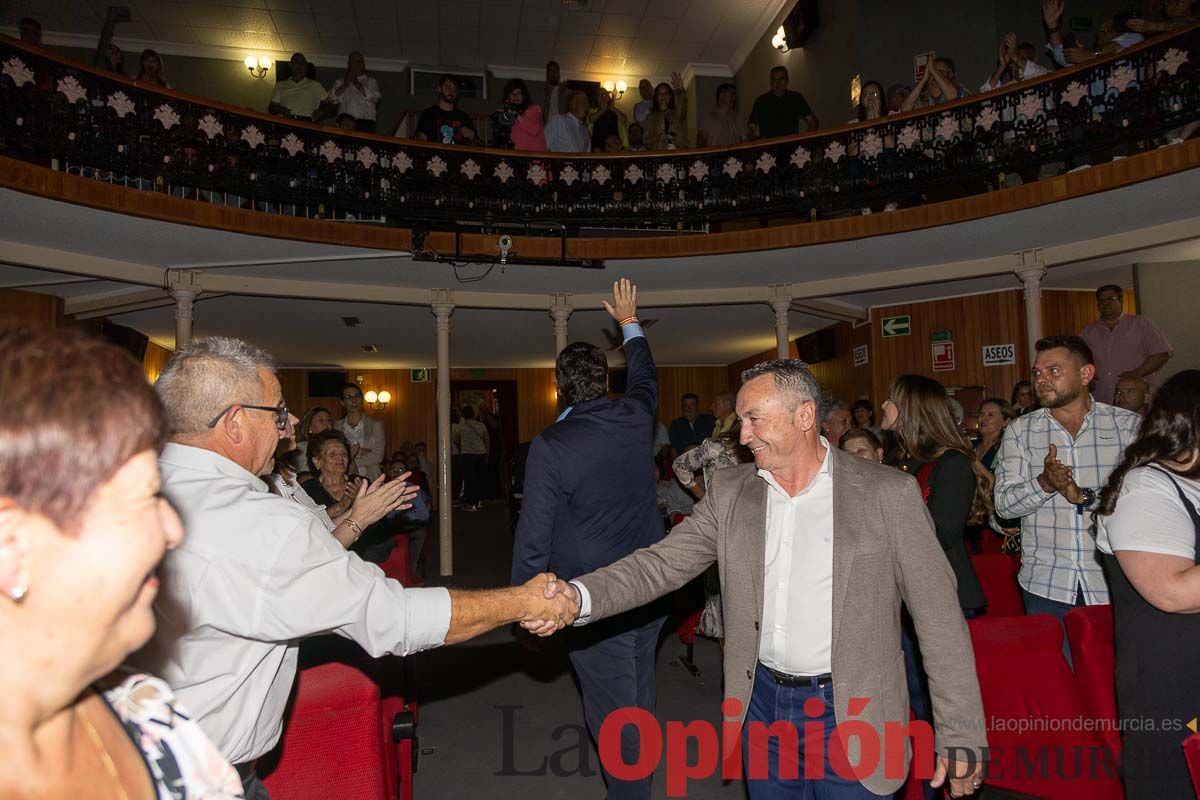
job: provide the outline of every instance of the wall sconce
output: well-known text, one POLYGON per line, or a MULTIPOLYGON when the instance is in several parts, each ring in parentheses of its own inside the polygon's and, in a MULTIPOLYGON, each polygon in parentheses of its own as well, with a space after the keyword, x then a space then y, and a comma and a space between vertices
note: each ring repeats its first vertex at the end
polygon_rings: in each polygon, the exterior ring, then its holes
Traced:
POLYGON ((790 51, 787 42, 784 28, 781 24, 771 41, 772 46, 782 53, 786 53, 790 51))
POLYGON ((626 81, 622 80, 614 82, 610 80, 603 83, 602 86, 617 100, 621 99, 627 90, 627 85, 626 81))
POLYGON ((391 396, 389 392, 385 390, 378 392, 371 390, 364 393, 364 401, 373 409, 385 409, 391 400, 391 396))
POLYGON ((247 56, 244 60, 245 65, 253 77, 260 79, 266 76, 273 64, 273 60, 265 56, 247 56))

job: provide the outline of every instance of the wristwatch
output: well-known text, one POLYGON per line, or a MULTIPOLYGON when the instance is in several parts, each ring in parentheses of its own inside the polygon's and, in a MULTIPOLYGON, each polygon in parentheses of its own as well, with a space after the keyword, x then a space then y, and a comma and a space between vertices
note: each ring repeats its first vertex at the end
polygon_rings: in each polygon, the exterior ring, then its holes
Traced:
POLYGON ((1089 508, 1094 505, 1097 499, 1097 494, 1095 490, 1090 488, 1081 488, 1082 502, 1076 505, 1077 514, 1083 515, 1085 509, 1089 508))

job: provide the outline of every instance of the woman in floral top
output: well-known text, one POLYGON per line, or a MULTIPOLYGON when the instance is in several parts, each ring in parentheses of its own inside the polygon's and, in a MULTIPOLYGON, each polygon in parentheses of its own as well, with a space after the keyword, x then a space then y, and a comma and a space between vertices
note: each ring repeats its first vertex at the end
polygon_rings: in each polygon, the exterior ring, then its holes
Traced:
POLYGON ((144 675, 110 677, 129 653, 141 647, 154 631, 155 568, 165 551, 183 540, 180 519, 159 495, 157 452, 167 431, 163 409, 137 362, 118 348, 71 331, 49 330, 14 321, 0 324, 0 401, 7 413, 0 417, 0 653, 0 680, 6 688, 0 700, 0 797, 57 797, 96 800, 224 800, 244 797, 238 775, 175 700, 165 683, 144 675))

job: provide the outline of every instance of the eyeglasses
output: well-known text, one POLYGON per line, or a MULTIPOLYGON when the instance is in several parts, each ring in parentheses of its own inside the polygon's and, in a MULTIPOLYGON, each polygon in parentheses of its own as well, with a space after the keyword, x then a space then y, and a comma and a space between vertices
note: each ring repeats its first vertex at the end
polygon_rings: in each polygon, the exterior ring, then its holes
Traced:
POLYGON ((1097 303, 1101 304, 1117 302, 1121 302, 1122 298, 1118 296, 1109 296, 1107 297, 1101 297, 1097 299, 1097 303))
POLYGON ((212 420, 206 426, 211 429, 215 428, 219 421, 228 413, 235 408, 240 407, 244 409, 271 411, 275 413, 275 422, 277 429, 284 432, 287 428, 290 414, 288 407, 284 404, 277 406, 270 406, 254 405, 235 403, 225 408, 212 420))

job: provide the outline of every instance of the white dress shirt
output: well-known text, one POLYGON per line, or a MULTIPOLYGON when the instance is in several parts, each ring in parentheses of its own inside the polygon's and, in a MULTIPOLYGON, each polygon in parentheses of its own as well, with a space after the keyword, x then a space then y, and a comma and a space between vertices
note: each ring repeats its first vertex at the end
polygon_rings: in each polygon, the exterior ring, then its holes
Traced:
POLYGON ((831 672, 833 581, 833 491, 829 446, 823 436, 820 440, 824 451, 822 465, 809 485, 794 496, 790 496, 767 470, 758 470, 758 475, 768 484, 767 495, 763 618, 759 640, 759 660, 768 667, 788 674, 817 675, 831 672))
POLYGON ((151 642, 131 659, 135 665, 165 679, 228 761, 237 764, 261 757, 275 746, 282 731, 284 712, 295 676, 300 638, 332 632, 354 640, 373 656, 410 653, 442 645, 449 628, 451 607, 448 591, 440 588, 405 589, 373 565, 346 551, 313 514, 295 502, 271 494, 262 481, 229 459, 204 449, 169 443, 159 458, 163 492, 183 519, 186 540, 166 556, 159 570, 163 582, 154 605, 159 628, 151 642))
POLYGON ((548 152, 581 152, 586 153, 591 151, 591 140, 586 126, 582 120, 570 113, 565 113, 554 116, 545 128, 548 152))
POLYGON ((377 106, 381 98, 381 94, 376 81, 373 77, 364 75, 359 77, 359 83, 365 93, 351 86, 344 91, 338 96, 337 92, 345 82, 344 77, 338 79, 332 86, 328 96, 330 102, 339 105, 339 113, 346 113, 358 120, 376 120, 377 106))
MULTIPOLYGON (((831 672, 833 597, 833 487, 828 441, 820 437, 824 453, 822 465, 810 485, 793 497, 789 496, 765 469, 757 472, 768 485, 764 577, 764 612, 760 635, 759 660, 776 671, 799 675, 820 675, 831 672)), ((580 610, 576 625, 585 625, 590 621, 591 607, 590 593, 580 581, 570 581, 580 595, 580 610)))

